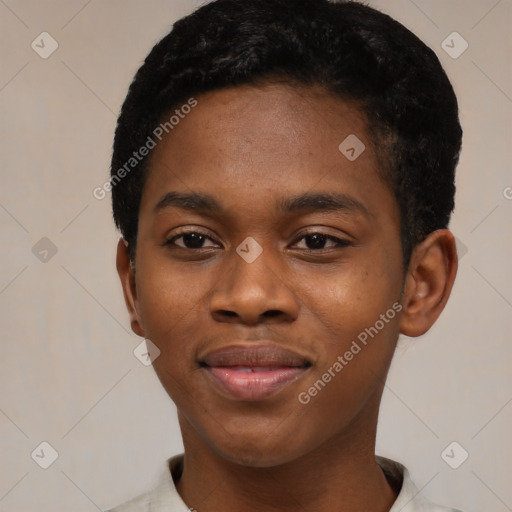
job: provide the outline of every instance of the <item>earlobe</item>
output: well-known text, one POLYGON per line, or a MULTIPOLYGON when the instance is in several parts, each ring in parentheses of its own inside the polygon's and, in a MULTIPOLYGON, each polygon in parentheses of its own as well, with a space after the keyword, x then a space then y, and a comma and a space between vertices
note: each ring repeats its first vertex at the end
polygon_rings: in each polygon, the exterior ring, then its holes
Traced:
POLYGON ((129 313, 132 331, 138 335, 144 337, 144 330, 141 323, 137 309, 137 293, 134 270, 132 267, 129 254, 127 242, 121 237, 117 245, 116 265, 117 271, 120 278, 126 305, 129 313))
POLYGON ((403 311, 400 323, 400 332, 411 337, 419 336, 427 332, 437 319, 443 310, 450 295, 456 275, 458 263, 454 236, 448 229, 433 231, 425 240, 416 246, 411 257, 404 288, 403 301, 403 311))

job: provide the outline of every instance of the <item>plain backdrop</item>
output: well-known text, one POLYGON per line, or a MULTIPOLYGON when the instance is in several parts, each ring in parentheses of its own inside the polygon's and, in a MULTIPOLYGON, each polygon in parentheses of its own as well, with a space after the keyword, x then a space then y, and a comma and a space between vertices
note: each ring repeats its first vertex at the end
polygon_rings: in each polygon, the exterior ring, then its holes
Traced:
MULTIPOLYGON (((153 45, 167 33, 175 20, 192 11, 199 3, 189 0, 0 0, 0 214, 1 236, 0 303, 1 348, 0 367, 0 511, 17 512, 92 511, 108 508, 152 487, 167 458, 183 450, 174 407, 150 367, 143 366, 132 352, 142 341, 131 332, 114 264, 117 235, 112 223, 109 199, 97 200, 92 191, 107 180, 116 117, 132 77, 153 45), (39 466, 43 458, 50 459, 54 449, 59 456, 47 470, 39 466), (59 46, 47 59, 39 55, 53 46, 59 46)), ((512 139, 511 0, 378 0, 367 2, 400 20, 436 51, 457 91, 465 142, 458 170, 456 208, 451 225, 460 246, 459 272, 450 302, 436 326, 422 338, 401 340, 392 366, 382 404, 377 452, 406 464, 425 497, 470 512, 512 510, 512 443, 511 439, 512 391, 510 331, 512 327, 511 227, 512 207, 511 143, 512 139), (451 468, 462 460, 466 451, 469 457, 456 469, 451 468), (454 59, 467 41, 468 49, 454 59)))

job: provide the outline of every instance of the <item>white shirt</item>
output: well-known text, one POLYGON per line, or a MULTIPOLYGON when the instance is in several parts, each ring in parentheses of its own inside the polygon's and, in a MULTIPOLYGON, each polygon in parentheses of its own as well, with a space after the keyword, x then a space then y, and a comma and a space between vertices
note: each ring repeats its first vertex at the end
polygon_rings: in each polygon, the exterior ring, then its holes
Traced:
MULTIPOLYGON (((158 485, 155 489, 117 507, 106 512, 189 512, 195 509, 189 509, 177 492, 173 479, 173 473, 178 479, 183 467, 183 455, 178 455, 168 460, 158 485)), ((388 480, 392 486, 400 489, 397 498, 389 512, 461 512, 455 509, 443 507, 430 503, 422 496, 410 477, 408 470, 401 464, 389 459, 377 456, 377 462, 384 472, 388 480)))

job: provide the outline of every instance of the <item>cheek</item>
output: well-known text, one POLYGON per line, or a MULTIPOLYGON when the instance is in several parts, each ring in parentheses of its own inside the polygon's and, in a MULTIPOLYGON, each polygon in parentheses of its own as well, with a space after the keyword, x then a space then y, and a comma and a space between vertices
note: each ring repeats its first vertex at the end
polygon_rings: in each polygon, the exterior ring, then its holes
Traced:
POLYGON ((191 391, 189 385, 197 369, 195 354, 198 330, 199 314, 204 310, 202 305, 200 292, 193 283, 183 283, 183 278, 175 273, 150 271, 140 274, 140 286, 139 301, 141 321, 144 327, 145 337, 153 342, 160 351, 159 356, 153 360, 152 366, 158 378, 172 400, 186 411, 191 391))
POLYGON ((145 336, 156 344, 161 352, 161 358, 172 362, 190 357, 187 348, 191 349, 194 345, 200 315, 207 311, 206 303, 207 297, 204 280, 193 280, 174 269, 169 268, 168 262, 162 261, 151 261, 146 259, 147 263, 137 270, 138 311, 144 330, 145 336))
POLYGON ((324 389, 321 383, 311 390, 313 396, 320 387, 322 397, 314 398, 317 403, 316 407, 330 400, 342 404, 356 404, 364 402, 365 398, 378 383, 379 379, 384 379, 394 351, 399 332, 399 302, 401 282, 396 276, 396 270, 392 265, 376 264, 374 258, 371 265, 362 263, 340 271, 333 276, 316 281, 315 285, 302 290, 304 312, 309 316, 307 333, 322 342, 314 344, 318 347, 317 358, 317 367, 308 384, 312 386, 324 376, 329 382, 324 389))
MULTIPOLYGON (((325 411, 336 411, 336 419, 330 426, 326 425, 327 433, 319 427, 320 435, 327 435, 345 426, 357 416, 358 412, 372 397, 378 401, 381 387, 385 379, 394 351, 399 332, 397 292, 385 284, 377 285, 373 279, 371 286, 366 286, 362 280, 356 294, 352 285, 332 287, 328 293, 309 297, 311 306, 308 334, 319 340, 315 370, 301 388, 298 400, 308 412, 310 418, 325 416, 325 411)), ((366 279, 370 280, 370 273, 366 279)))
POLYGON ((371 259, 371 265, 363 262, 340 268, 329 276, 315 276, 315 280, 309 280, 311 284, 299 290, 305 311, 311 316, 311 320, 317 322, 319 328, 325 329, 327 336, 331 341, 339 349, 348 341, 354 338, 366 328, 372 326, 400 297, 401 281, 396 279, 397 271, 389 265, 375 263, 375 259, 371 259))
POLYGON ((193 302, 197 300, 198 289, 195 282, 189 279, 173 265, 163 248, 153 243, 142 243, 138 245, 136 283, 140 309, 145 318, 153 323, 155 321, 169 322, 183 314, 183 311, 192 307, 193 302))

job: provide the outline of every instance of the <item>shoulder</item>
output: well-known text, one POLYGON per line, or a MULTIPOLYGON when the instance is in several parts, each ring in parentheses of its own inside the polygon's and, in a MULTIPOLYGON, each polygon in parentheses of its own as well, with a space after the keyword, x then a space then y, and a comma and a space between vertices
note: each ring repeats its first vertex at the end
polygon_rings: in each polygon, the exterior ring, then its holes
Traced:
POLYGON ((156 489, 153 490, 137 497, 114 508, 105 512, 149 512, 151 509, 151 503, 155 495, 156 489))
POLYGON ((190 510, 183 501, 179 495, 176 489, 173 476, 181 474, 183 455, 178 455, 166 461, 165 467, 160 478, 157 486, 152 490, 114 508, 105 512, 189 512, 190 510))
POLYGON ((377 462, 384 472, 390 484, 399 490, 397 498, 389 512, 462 512, 455 509, 434 504, 426 499, 420 492, 414 483, 411 479, 409 472, 405 466, 393 460, 377 456, 377 462))

